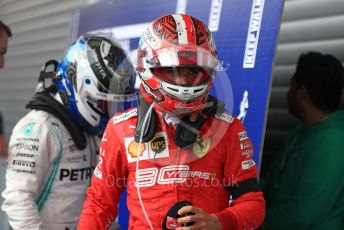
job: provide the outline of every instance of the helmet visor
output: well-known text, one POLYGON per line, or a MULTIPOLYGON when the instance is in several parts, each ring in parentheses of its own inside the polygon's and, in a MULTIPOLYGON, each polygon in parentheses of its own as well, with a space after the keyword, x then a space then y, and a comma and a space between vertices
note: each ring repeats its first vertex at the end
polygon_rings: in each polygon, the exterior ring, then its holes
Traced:
POLYGON ((215 71, 221 70, 221 63, 213 54, 206 50, 202 48, 195 46, 173 46, 175 47, 164 48, 156 50, 151 56, 150 58, 148 53, 147 57, 148 63, 147 62, 148 68, 168 67, 172 67, 195 66, 215 71))
POLYGON ((93 110, 102 115, 107 115, 111 118, 116 112, 124 111, 124 104, 126 103, 130 104, 132 101, 136 100, 136 96, 135 92, 132 87, 123 87, 120 92, 117 90, 118 93, 112 93, 116 91, 115 87, 119 87, 118 84, 123 82, 121 81, 117 84, 114 77, 111 84, 110 90, 106 90, 101 84, 98 84, 98 89, 95 84, 86 83, 82 86, 86 88, 80 92, 84 94, 80 96, 86 99, 88 105, 93 108, 93 110))
POLYGON ((85 81, 86 92, 88 96, 96 101, 95 106, 95 110, 103 114, 107 114, 110 117, 117 112, 123 111, 123 103, 128 102, 128 103, 136 99, 134 86, 135 82, 135 70, 129 58, 121 48, 111 45, 107 53, 101 53, 103 62, 94 63, 90 63, 93 68, 93 74, 98 70, 98 76, 89 77, 89 85, 85 81), (104 71, 99 73, 99 69, 104 71), (99 77, 102 73, 104 77, 99 77), (100 64, 102 68, 99 67, 100 64))
POLYGON ((166 82, 177 85, 186 86, 194 86, 203 84, 211 80, 211 76, 213 75, 213 71, 209 70, 206 70, 200 67, 161 67, 159 68, 155 68, 151 69, 151 70, 155 76, 166 82))
MULTIPOLYGON (((106 63, 108 69, 112 77, 108 77, 108 82, 104 83, 107 87, 105 88, 108 93, 120 94, 127 93, 131 93, 133 90, 133 88, 135 81, 136 74, 132 63, 126 55, 123 50, 116 47, 112 47, 114 48, 110 52, 112 57, 111 58, 112 60, 106 63)), ((103 90, 100 87, 99 90, 103 90)))

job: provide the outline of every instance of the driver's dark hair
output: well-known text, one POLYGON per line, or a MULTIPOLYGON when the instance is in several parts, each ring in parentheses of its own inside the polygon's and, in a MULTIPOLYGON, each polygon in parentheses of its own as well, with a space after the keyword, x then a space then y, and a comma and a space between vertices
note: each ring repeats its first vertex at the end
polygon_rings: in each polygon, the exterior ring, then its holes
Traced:
POLYGON ((9 26, 4 23, 0 20, 0 31, 5 31, 8 37, 12 37, 12 32, 9 26))
POLYGON ((321 109, 325 111, 332 111, 336 110, 339 106, 341 101, 341 96, 343 91, 344 79, 344 71, 342 63, 338 59, 331 55, 327 54, 322 54, 318 52, 309 52, 300 55, 299 59, 297 64, 296 71, 293 77, 298 85, 302 85, 306 88, 309 95, 314 105, 321 109))

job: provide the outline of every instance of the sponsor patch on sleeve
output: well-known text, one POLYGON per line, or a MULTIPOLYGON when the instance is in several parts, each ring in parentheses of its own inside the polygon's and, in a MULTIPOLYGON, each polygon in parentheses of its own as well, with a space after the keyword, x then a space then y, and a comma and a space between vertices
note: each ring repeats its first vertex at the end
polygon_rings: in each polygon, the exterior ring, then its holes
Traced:
POLYGON ((253 161, 252 159, 250 160, 242 161, 242 169, 245 170, 249 169, 250 168, 255 165, 254 159, 253 161))
POLYGON ((216 118, 221 120, 226 121, 226 122, 231 124, 234 120, 234 119, 235 118, 230 115, 226 113, 217 113, 215 116, 216 118))
POLYGON ((102 172, 101 171, 97 166, 94 171, 94 174, 97 178, 102 179, 102 172))
POLYGON ((127 120, 132 117, 137 116, 137 108, 136 108, 134 109, 133 109, 125 113, 121 114, 117 116, 114 116, 113 119, 112 118, 114 124, 120 123, 121 122, 127 120))
POLYGON ((97 178, 102 179, 102 171, 103 157, 105 157, 106 151, 101 148, 100 147, 99 154, 99 160, 97 165, 94 171, 94 174, 97 178))
POLYGON ((244 156, 252 156, 254 151, 252 150, 254 149, 248 149, 242 152, 243 157, 244 156))
POLYGON ((35 125, 35 122, 30 122, 30 124, 29 122, 25 128, 24 127, 23 133, 25 136, 29 136, 33 133, 33 129, 35 125))
POLYGON ((249 148, 252 147, 252 143, 249 141, 244 142, 240 143, 240 148, 243 149, 249 148))
POLYGON ((240 141, 244 141, 244 140, 248 139, 248 136, 246 131, 241 131, 243 132, 239 132, 238 135, 240 141))

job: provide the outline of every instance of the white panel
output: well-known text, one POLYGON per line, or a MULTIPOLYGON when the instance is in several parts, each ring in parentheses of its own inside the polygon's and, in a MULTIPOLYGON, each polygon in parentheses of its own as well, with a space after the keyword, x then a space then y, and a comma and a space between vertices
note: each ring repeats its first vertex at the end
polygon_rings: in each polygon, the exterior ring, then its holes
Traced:
POLYGON ((270 98, 270 105, 269 103, 270 108, 277 109, 282 109, 287 107, 287 95, 288 87, 273 87, 272 91, 271 92, 274 96, 270 98))
POLYGON ((310 19, 306 19, 294 21, 286 22, 281 26, 280 35, 280 43, 287 43, 305 41, 323 40, 337 38, 344 38, 344 14, 340 15, 325 17, 310 19), (321 33, 319 30, 321 27, 321 33))
POLYGON ((48 21, 49 19, 50 14, 54 14, 60 12, 64 12, 69 11, 75 9, 81 5, 82 1, 80 0, 67 1, 63 0, 65 1, 53 1, 49 4, 43 4, 39 6, 33 7, 32 7, 18 11, 15 13, 4 14, 3 17, 7 17, 7 21, 13 22, 11 23, 19 22, 36 18, 40 18, 45 17, 48 21))
MULTIPOLYGON (((49 59, 54 59, 62 57, 64 50, 65 45, 62 47, 55 47, 53 50, 50 46, 48 50, 42 51, 38 53, 34 53, 34 52, 28 54, 15 56, 15 57, 6 59, 6 71, 9 70, 16 68, 18 66, 36 65, 37 69, 40 70, 41 66, 49 59), (56 55, 51 55, 54 53, 56 55)), ((4 72, 4 76, 6 74, 5 70, 4 72)))
POLYGON ((273 74, 273 87, 284 86, 286 87, 289 86, 289 82, 295 69, 295 65, 293 64, 291 65, 279 65, 275 66, 273 74))
MULTIPOLYGON (((35 67, 38 71, 45 62, 46 61, 50 59, 58 59, 62 57, 64 50, 65 49, 58 48, 60 49, 42 52, 38 55, 34 55, 37 57, 35 57, 31 55, 20 55, 19 57, 15 56, 6 58, 6 70, 0 71, 4 73, 2 74, 1 72, 2 79, 8 77, 6 76, 11 76, 13 70, 20 68, 33 67, 35 67)), ((12 81, 12 78, 8 80, 12 81)), ((0 84, 0 88, 1 90, 1 86, 0 84)))
MULTIPOLYGON (((1 13, 3 15, 14 13, 15 13, 22 10, 28 10, 28 9, 33 7, 37 7, 42 4, 51 2, 54 0, 25 0, 21 0, 19 5, 19 2, 12 1, 9 3, 0 3, 1 13)), ((7 0, 6 2, 8 2, 7 0)))
POLYGON ((41 18, 37 18, 27 21, 23 21, 11 24, 14 29, 15 29, 16 35, 13 39, 15 40, 17 36, 20 37, 26 37, 22 33, 29 31, 29 32, 38 31, 41 29, 62 25, 65 26, 69 25, 71 20, 71 13, 73 12, 67 12, 63 13, 52 14, 49 16, 49 20, 42 20, 41 18))
POLYGON ((331 54, 344 61, 344 37, 340 39, 331 39, 315 41, 309 41, 289 43, 285 43, 278 45, 277 50, 277 56, 278 64, 295 64, 297 61, 300 53, 306 51, 310 51, 312 50, 331 54))
POLYGON ((286 21, 306 19, 315 18, 325 17, 333 15, 343 15, 344 9, 344 0, 299 0, 297 1, 289 1, 285 2, 285 6, 283 20, 286 21))
POLYGON ((63 49, 65 48, 67 43, 67 38, 66 40, 65 36, 61 35, 57 37, 57 36, 52 39, 43 40, 39 41, 33 41, 22 44, 17 45, 12 48, 10 57, 17 56, 21 56, 31 54, 36 54, 38 55, 43 52, 59 49, 63 49))
POLYGON ((39 42, 41 41, 55 39, 59 37, 65 39, 65 34, 66 26, 69 24, 65 24, 61 25, 56 25, 58 26, 53 25, 48 27, 44 27, 39 29, 31 30, 33 31, 28 31, 22 34, 26 36, 19 36, 16 32, 16 36, 11 43, 12 47, 14 45, 25 44, 33 42, 39 42))

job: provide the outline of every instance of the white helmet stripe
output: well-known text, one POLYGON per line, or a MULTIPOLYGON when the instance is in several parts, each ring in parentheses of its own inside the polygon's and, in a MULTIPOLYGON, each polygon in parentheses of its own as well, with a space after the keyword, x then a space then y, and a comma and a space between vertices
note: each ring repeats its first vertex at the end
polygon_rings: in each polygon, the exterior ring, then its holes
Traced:
POLYGON ((178 44, 181 45, 187 45, 188 43, 187 30, 185 29, 186 27, 186 25, 182 15, 172 15, 176 23, 178 35, 178 44))

